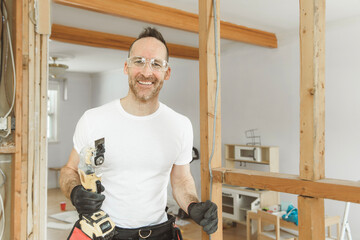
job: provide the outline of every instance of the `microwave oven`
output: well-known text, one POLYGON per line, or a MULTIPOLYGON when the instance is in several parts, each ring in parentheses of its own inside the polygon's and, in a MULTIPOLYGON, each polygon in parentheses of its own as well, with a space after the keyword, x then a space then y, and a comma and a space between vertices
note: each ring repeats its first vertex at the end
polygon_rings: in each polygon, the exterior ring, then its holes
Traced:
POLYGON ((235 160, 239 160, 254 161, 261 162, 261 148, 256 146, 235 146, 235 160))

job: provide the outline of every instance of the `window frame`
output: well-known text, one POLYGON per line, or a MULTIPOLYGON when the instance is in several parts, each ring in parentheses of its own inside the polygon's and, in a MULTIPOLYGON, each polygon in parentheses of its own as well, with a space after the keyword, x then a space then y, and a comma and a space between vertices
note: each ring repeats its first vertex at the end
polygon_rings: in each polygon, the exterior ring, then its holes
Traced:
POLYGON ((57 81, 49 80, 48 85, 48 91, 47 116, 47 139, 48 143, 56 143, 59 141, 58 136, 58 121, 59 115, 60 87, 60 83, 57 81), (53 105, 53 111, 49 111, 49 105, 52 99, 50 99, 50 91, 54 91, 57 93, 56 94, 53 105), (50 119, 52 120, 52 124, 50 123, 50 119))

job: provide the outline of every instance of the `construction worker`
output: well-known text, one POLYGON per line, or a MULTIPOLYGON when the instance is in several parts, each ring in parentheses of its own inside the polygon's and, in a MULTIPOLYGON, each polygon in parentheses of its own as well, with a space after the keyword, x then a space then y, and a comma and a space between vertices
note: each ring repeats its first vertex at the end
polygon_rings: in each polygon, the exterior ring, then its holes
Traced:
POLYGON ((180 237, 174 235, 173 225, 174 219, 165 212, 167 201, 167 186, 170 178, 174 198, 182 209, 209 234, 215 233, 218 224, 217 207, 212 201, 199 202, 193 178, 190 171, 189 163, 192 159, 193 135, 191 122, 188 118, 174 111, 159 101, 159 93, 165 81, 170 78, 171 69, 168 63, 169 56, 167 45, 160 32, 148 26, 131 45, 124 67, 124 73, 128 76, 129 90, 127 96, 96 108, 86 111, 77 124, 73 139, 74 146, 67 164, 61 169, 60 182, 61 189, 65 196, 71 199, 72 203, 80 214, 97 212, 100 208, 107 213, 116 225, 116 233, 113 239, 142 239, 171 240, 180 237), (79 153, 84 146, 92 144, 96 140, 104 137, 106 144, 105 161, 103 165, 102 184, 106 189, 100 194, 87 191, 81 186, 78 173, 79 153))

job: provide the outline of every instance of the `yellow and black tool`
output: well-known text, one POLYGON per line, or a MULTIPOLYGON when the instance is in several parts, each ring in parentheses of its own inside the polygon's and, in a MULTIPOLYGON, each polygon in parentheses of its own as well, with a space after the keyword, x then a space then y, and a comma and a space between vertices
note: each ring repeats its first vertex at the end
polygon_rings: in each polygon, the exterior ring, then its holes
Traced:
MULTIPOLYGON (((81 150, 80 156, 80 160, 78 170, 80 177, 81 183, 84 188, 89 191, 100 193, 101 191, 101 177, 96 174, 95 168, 100 167, 104 162, 105 143, 104 138, 95 141, 95 148, 87 147, 81 150)), ((108 214, 101 210, 91 214, 82 214, 80 221, 81 231, 94 240, 107 239, 111 239, 114 234, 115 225, 111 219, 108 214)))

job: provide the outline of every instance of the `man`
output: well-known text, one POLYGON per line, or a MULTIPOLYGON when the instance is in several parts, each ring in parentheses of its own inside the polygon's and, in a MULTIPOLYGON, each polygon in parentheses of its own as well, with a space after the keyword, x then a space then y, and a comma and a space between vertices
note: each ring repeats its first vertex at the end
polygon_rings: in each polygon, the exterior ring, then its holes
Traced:
POLYGON ((139 239, 139 236, 146 239, 167 240, 173 239, 173 225, 174 219, 169 219, 165 211, 168 181, 170 177, 174 197, 180 207, 209 234, 214 233, 217 229, 217 206, 211 202, 199 202, 193 178, 190 172, 189 162, 192 158, 193 135, 191 122, 184 116, 177 113, 165 105, 159 102, 159 93, 165 80, 170 78, 171 69, 168 64, 168 48, 160 32, 153 28, 147 27, 139 36, 130 47, 128 58, 124 66, 124 73, 128 75, 129 91, 126 97, 109 103, 97 108, 86 111, 77 124, 74 136, 74 148, 71 153, 68 163, 62 168, 60 178, 60 185, 63 192, 72 202, 80 214, 97 212, 100 208, 110 215, 116 226, 116 236, 112 239, 139 239), (77 171, 79 162, 79 154, 83 147, 93 145, 94 141, 101 138, 105 138, 105 161, 103 165, 102 184, 106 189, 103 193, 99 194, 86 191, 81 185, 77 171))

